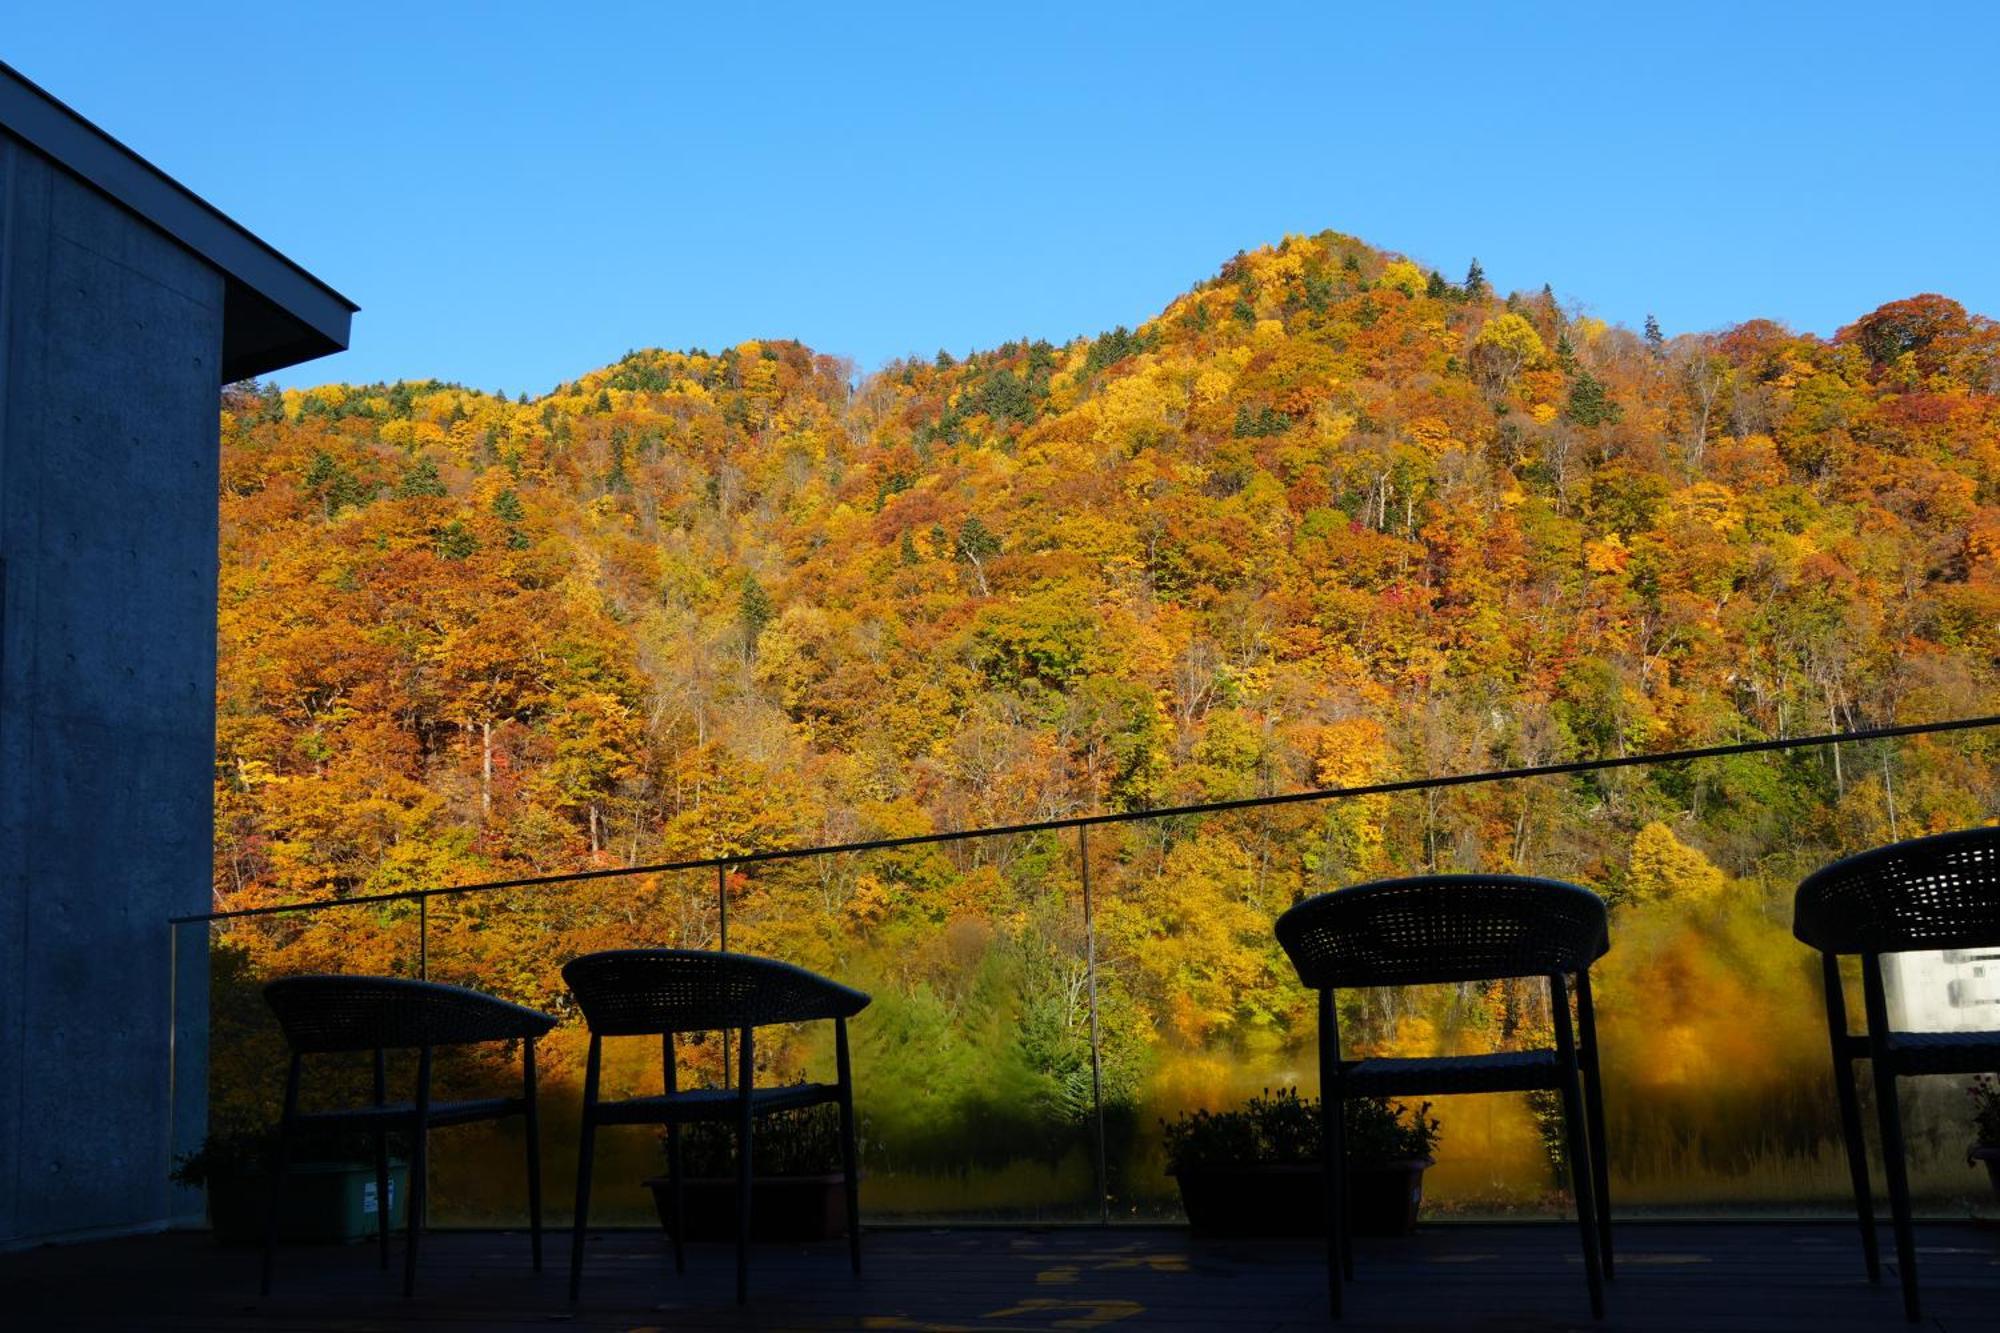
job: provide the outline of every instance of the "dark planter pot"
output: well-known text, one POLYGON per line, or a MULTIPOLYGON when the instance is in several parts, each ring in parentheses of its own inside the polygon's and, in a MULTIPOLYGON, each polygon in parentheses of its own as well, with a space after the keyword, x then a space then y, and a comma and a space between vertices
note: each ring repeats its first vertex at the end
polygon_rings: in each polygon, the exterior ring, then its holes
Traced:
POLYGON ((1975 1145, 1967 1153, 1968 1162, 1983 1162, 1989 1176, 1989 1180, 1996 1195, 2000 1197, 2000 1146, 1975 1145))
MULTIPOLYGON (((1314 1165, 1252 1165, 1237 1167, 1202 1167, 1176 1173, 1184 1209, 1192 1229, 1200 1234, 1219 1236, 1325 1236, 1325 1195, 1323 1170, 1314 1165)), ((1346 1172, 1353 1234, 1371 1236, 1404 1236, 1414 1232, 1422 1195, 1422 1178, 1431 1158, 1383 1164, 1351 1165, 1346 1172)))
MULTIPOLYGON (((375 1236, 378 1228, 376 1171, 373 1162, 300 1163, 289 1169, 279 1212, 279 1235, 283 1241, 306 1243, 344 1243, 375 1236)), ((265 1175, 236 1174, 213 1177, 206 1186, 209 1219, 215 1239, 222 1244, 260 1244, 264 1241, 270 1198, 270 1181, 265 1175)), ((393 1159, 390 1166, 391 1229, 403 1227, 406 1218, 407 1164, 393 1159)))
MULTIPOLYGON (((752 1177, 751 1236, 758 1241, 812 1241, 847 1235, 844 1175, 833 1173, 824 1175, 752 1177)), ((683 1182, 688 1241, 735 1241, 737 1233, 737 1182, 732 1178, 692 1177, 683 1182)), ((643 1182, 652 1190, 661 1224, 670 1235, 673 1230, 673 1195, 668 1176, 655 1176, 643 1182)))

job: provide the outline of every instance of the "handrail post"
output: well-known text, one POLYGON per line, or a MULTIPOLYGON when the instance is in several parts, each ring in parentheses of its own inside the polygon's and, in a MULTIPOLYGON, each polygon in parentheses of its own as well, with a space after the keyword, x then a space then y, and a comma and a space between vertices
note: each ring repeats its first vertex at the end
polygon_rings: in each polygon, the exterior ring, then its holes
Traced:
MULTIPOLYGON (((719 921, 718 932, 718 951, 728 953, 728 933, 727 862, 721 862, 716 865, 719 921)), ((723 1089, 728 1090, 731 1086, 731 1063, 732 1035, 730 1029, 724 1028, 722 1036, 724 1049, 722 1067, 723 1089)))
POLYGON ((1093 1106, 1095 1129, 1095 1170, 1100 1223, 1107 1226, 1110 1221, 1108 1182, 1108 1157, 1103 1099, 1094 912, 1089 863, 1087 825, 1079 825, 1077 830, 1086 942, 1086 967, 1093 1106))
POLYGON ((427 962, 428 942, 428 893, 419 893, 419 949, 418 964, 419 980, 428 980, 427 962))

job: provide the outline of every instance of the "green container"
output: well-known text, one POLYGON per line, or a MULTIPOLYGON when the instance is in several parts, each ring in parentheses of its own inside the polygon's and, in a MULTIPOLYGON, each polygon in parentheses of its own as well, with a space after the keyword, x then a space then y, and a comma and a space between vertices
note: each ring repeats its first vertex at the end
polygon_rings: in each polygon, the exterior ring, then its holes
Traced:
MULTIPOLYGON (((286 1242, 345 1243, 376 1236, 378 1227, 376 1174, 373 1162, 308 1162, 289 1168, 279 1214, 279 1237, 286 1242)), ((260 1174, 212 1178, 207 1187, 210 1224, 217 1241, 226 1244, 260 1244, 265 1236, 270 1196, 268 1178, 260 1174)), ((407 1219, 408 1163, 391 1159, 389 1175, 390 1229, 402 1229, 407 1219)))

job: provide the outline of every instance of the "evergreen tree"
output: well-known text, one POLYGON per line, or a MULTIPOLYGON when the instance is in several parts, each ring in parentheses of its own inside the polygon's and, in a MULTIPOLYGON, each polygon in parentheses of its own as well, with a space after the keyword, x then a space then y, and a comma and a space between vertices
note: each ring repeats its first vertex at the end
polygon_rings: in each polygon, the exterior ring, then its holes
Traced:
POLYGON ((1490 292, 1482 266, 1475 256, 1471 262, 1463 286, 1467 300, 1476 300, 1485 298, 1490 292))
POLYGON ((490 506, 491 512, 502 521, 508 523, 520 523, 525 517, 525 512, 517 493, 511 489, 500 491, 495 495, 490 506))
POLYGON ((985 574, 985 561, 1001 551, 1001 541, 975 516, 968 516, 961 526, 954 546, 958 559, 972 567, 982 595, 987 595, 990 591, 985 574))
POLYGON ((1649 348, 1657 355, 1663 354, 1664 336, 1656 317, 1652 313, 1648 313, 1645 318, 1644 329, 1644 338, 1649 348))
POLYGON ((423 497, 440 498, 448 494, 447 488, 441 479, 436 464, 428 458, 420 458, 412 464, 402 477, 396 491, 398 498, 406 499, 423 497))
POLYGON ((1566 408, 1566 416, 1578 425, 1589 427, 1615 423, 1622 419, 1622 408, 1610 398, 1604 384, 1586 372, 1578 376, 1571 387, 1566 408))
POLYGON ((773 603, 754 575, 746 572, 739 600, 739 617, 744 633, 747 650, 753 652, 764 629, 776 615, 773 603))
POLYGON ((618 494, 631 494, 632 486, 626 471, 627 435, 623 427, 614 426, 610 436, 610 466, 604 482, 607 493, 618 494))
POLYGON ((961 558, 977 561, 997 554, 1001 551, 1001 542, 983 523, 977 516, 968 516, 962 525, 956 543, 956 549, 961 558))
POLYGON ((1444 298, 1449 294, 1449 286, 1438 271, 1434 269, 1428 274, 1426 293, 1428 297, 1435 299, 1444 298))
POLYGON ((325 518, 332 519, 344 508, 363 506, 374 498, 375 487, 365 484, 324 450, 315 451, 303 478, 305 490, 321 502, 325 518))
POLYGON ((437 531, 434 538, 434 549, 444 559, 458 561, 468 558, 479 549, 478 537, 459 520, 454 519, 437 531))

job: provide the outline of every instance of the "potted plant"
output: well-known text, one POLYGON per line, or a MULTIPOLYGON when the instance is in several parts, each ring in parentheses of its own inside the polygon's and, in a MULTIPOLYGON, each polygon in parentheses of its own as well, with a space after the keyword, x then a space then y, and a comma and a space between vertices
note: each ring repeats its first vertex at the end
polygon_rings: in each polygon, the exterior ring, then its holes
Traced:
MULTIPOLYGON (((1301 1098, 1294 1089, 1267 1090, 1238 1109, 1217 1113, 1198 1111, 1163 1123, 1170 1173, 1176 1177, 1187 1218, 1195 1231, 1220 1236, 1325 1234, 1325 1200, 1319 1100, 1301 1098)), ((1414 1109, 1379 1099, 1352 1099, 1343 1105, 1350 1226, 1356 1235, 1407 1235, 1415 1228, 1424 1170, 1432 1164, 1440 1127, 1427 1101, 1414 1109)))
MULTIPOLYGON (((291 1242, 347 1242, 375 1236, 378 1228, 378 1188, 372 1135, 300 1135, 294 1143, 279 1212, 279 1238, 291 1242)), ((211 1134, 196 1151, 178 1157, 170 1177, 177 1185, 205 1189, 211 1230, 219 1244, 261 1244, 268 1224, 271 1172, 278 1140, 274 1130, 211 1134)), ((401 1227, 405 1222, 408 1168, 392 1135, 389 1182, 391 1228, 401 1227)))
MULTIPOLYGON (((752 1236, 757 1240, 796 1241, 836 1238, 846 1234, 846 1204, 838 1107, 824 1104, 758 1118, 752 1136, 752 1236)), ((699 1123, 682 1127, 686 1241, 735 1240, 737 1223, 736 1135, 734 1125, 699 1123)), ((671 1235, 675 1222, 670 1176, 663 1174, 647 1178, 663 1228, 671 1235)))
POLYGON ((1996 1195, 2000 1195, 2000 1084, 1991 1075, 1978 1075, 1968 1087, 1973 1106, 1973 1126, 1976 1140, 1967 1153, 1968 1164, 1983 1161, 1996 1195))

